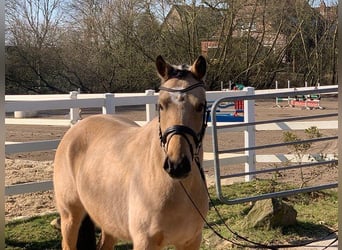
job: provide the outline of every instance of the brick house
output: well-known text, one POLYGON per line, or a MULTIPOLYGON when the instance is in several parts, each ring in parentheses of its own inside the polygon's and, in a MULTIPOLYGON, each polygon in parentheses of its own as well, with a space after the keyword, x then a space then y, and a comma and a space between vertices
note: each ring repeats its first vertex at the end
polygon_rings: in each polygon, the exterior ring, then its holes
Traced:
MULTIPOLYGON (((296 16, 291 16, 291 13, 296 13, 296 8, 305 9, 310 12, 313 8, 304 0, 268 0, 264 1, 256 0, 237 0, 231 10, 234 16, 231 28, 223 32, 228 35, 230 31, 232 38, 240 38, 248 36, 264 46, 266 48, 272 48, 276 50, 284 48, 290 38, 285 29, 280 29, 280 22, 297 23, 296 16)), ((188 21, 197 18, 199 22, 199 28, 202 25, 206 27, 198 38, 201 42, 201 54, 208 55, 211 50, 217 50, 220 46, 219 38, 222 36, 222 24, 226 9, 215 9, 205 6, 194 7, 186 5, 174 5, 167 16, 163 25, 165 25, 175 30, 188 21)), ((330 20, 336 17, 337 10, 336 6, 328 8, 322 0, 320 6, 316 8, 323 18, 330 20)))

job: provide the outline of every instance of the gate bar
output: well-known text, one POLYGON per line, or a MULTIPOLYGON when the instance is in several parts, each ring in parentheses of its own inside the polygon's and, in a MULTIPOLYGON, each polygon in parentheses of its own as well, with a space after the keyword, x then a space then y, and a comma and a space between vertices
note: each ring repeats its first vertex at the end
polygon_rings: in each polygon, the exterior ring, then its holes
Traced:
POLYGON ((328 161, 310 163, 306 163, 288 166, 282 167, 273 168, 265 169, 261 170, 251 171, 248 173, 240 173, 225 175, 220 176, 221 179, 236 177, 239 177, 251 174, 258 174, 272 172, 280 171, 285 170, 289 170, 293 169, 311 167, 318 166, 324 164, 324 165, 333 164, 337 164, 338 162, 338 160, 326 160, 328 161))
MULTIPOLYGON (((265 194, 251 197, 232 200, 228 200, 222 196, 221 178, 220 171, 220 165, 219 152, 229 152, 227 151, 219 151, 218 142, 218 129, 228 128, 269 123, 273 121, 269 121, 255 122, 253 121, 249 123, 239 123, 234 125, 218 126, 216 116, 217 108, 221 102, 231 102, 242 99, 245 101, 249 100, 264 99, 269 99, 277 97, 281 95, 293 96, 298 95, 305 95, 315 93, 321 94, 324 93, 336 93, 338 90, 338 85, 334 85, 333 87, 313 88, 307 89, 307 88, 299 90, 295 89, 291 91, 279 91, 276 93, 270 93, 266 92, 252 95, 240 95, 232 97, 224 97, 219 99, 214 102, 211 108, 212 128, 212 146, 213 144, 215 178, 216 190, 218 198, 223 202, 227 204, 235 204, 249 201, 253 201, 263 199, 286 196, 299 193, 319 190, 337 187, 337 183, 330 184, 291 190, 265 194)), ((309 119, 311 118, 306 118, 294 117, 293 120, 309 119)), ((245 148, 239 149, 239 151, 245 150, 245 148)), ((255 149, 254 145, 249 148, 255 149)), ((329 114, 326 116, 334 116, 329 114)), ((251 175, 251 172, 246 174, 251 175)), ((265 146, 258 146, 260 147, 266 147, 265 146)), ((323 140, 327 140, 325 137, 323 140)), ((304 143, 302 141, 298 143, 304 143)))
POLYGON ((290 142, 279 143, 264 145, 251 147, 245 148, 239 148, 227 150, 220 150, 219 149, 218 154, 229 153, 234 153, 247 150, 257 150, 261 149, 278 147, 292 145, 306 143, 318 142, 322 141, 333 140, 338 139, 338 136, 329 136, 331 137, 326 137, 316 138, 298 141, 290 142))
MULTIPOLYGON (((317 115, 307 116, 299 117, 301 116, 296 117, 284 118, 271 120, 267 120, 252 122, 244 123, 245 126, 252 125, 259 125, 273 123, 277 123, 295 121, 300 120, 317 119, 322 118, 333 117, 338 115, 338 113, 331 113, 327 114, 323 114, 317 115)), ((219 125, 218 124, 217 129, 225 129, 239 127, 241 126, 241 123, 235 123, 237 124, 219 125)))
POLYGON ((263 199, 268 199, 272 198, 285 197, 306 192, 313 192, 322 190, 327 189, 337 188, 338 186, 338 182, 334 182, 334 183, 310 187, 307 187, 296 189, 281 191, 270 193, 263 194, 244 198, 240 198, 234 199, 231 200, 227 199, 220 194, 219 199, 223 202, 229 205, 233 205, 242 203, 247 202, 251 202, 263 199))

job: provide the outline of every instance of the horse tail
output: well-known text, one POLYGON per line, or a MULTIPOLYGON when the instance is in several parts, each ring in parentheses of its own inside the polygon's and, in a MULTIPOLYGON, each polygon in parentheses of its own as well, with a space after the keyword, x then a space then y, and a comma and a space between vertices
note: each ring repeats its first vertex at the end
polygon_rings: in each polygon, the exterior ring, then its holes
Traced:
POLYGON ((96 249, 96 242, 95 229, 95 225, 88 214, 84 217, 84 218, 81 224, 79 231, 77 243, 77 249, 80 250, 87 250, 96 249))

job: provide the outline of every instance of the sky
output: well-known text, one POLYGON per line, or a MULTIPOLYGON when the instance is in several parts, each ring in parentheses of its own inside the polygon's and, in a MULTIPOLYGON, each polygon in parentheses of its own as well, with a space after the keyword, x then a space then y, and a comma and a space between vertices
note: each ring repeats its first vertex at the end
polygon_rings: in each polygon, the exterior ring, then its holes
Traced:
MULTIPOLYGON (((327 6, 329 6, 334 5, 338 3, 338 0, 324 0, 327 6)), ((313 3, 314 6, 319 6, 321 0, 314 0, 313 3)))

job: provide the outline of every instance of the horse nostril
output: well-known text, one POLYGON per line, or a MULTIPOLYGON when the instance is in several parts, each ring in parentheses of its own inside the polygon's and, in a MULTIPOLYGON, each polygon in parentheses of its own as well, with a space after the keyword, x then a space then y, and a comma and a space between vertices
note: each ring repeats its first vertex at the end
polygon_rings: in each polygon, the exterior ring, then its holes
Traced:
POLYGON ((165 160, 164 165, 164 170, 173 178, 186 178, 191 170, 191 164, 187 157, 184 156, 179 162, 174 162, 167 157, 165 160))
POLYGON ((187 157, 183 157, 179 165, 180 168, 183 169, 183 170, 185 173, 189 173, 191 170, 191 164, 187 157))
POLYGON ((170 173, 172 164, 168 157, 167 157, 164 162, 164 167, 163 165, 164 170, 168 173, 170 173))

